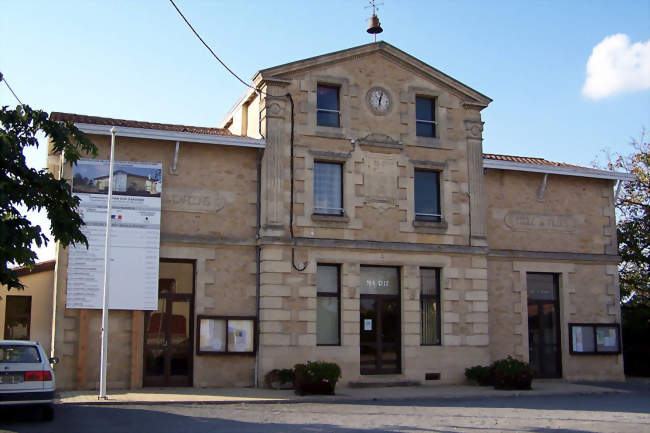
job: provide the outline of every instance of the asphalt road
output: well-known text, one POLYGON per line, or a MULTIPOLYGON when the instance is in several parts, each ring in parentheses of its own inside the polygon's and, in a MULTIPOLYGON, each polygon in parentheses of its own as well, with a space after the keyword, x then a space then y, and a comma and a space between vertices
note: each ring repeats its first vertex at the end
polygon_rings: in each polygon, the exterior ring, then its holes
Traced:
POLYGON ((444 433, 453 432, 537 432, 552 433, 617 432, 650 433, 650 394, 646 386, 625 394, 616 394, 468 399, 428 400, 393 402, 370 401, 351 403, 238 404, 146 405, 60 405, 56 407, 56 419, 50 423, 37 421, 38 412, 33 410, 0 411, 0 432, 61 432, 70 433, 121 432, 156 433, 179 432, 195 433, 214 432, 258 433, 305 432, 311 433, 390 432, 444 433))

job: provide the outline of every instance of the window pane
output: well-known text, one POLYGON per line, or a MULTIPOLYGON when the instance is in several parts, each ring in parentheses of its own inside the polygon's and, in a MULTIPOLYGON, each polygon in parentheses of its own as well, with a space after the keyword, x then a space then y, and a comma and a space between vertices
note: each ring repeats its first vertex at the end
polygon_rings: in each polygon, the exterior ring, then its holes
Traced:
POLYGON ((361 286, 361 294, 372 294, 395 295, 399 294, 399 272, 397 268, 389 267, 365 266, 361 266, 360 270, 361 286))
POLYGON ((434 121, 434 99, 421 97, 416 97, 416 120, 434 121))
POLYGON ((199 328, 200 350, 205 351, 225 351, 226 326, 226 319, 212 319, 202 318, 199 324, 199 328))
POLYGON ((253 329, 253 320, 228 320, 228 352, 252 352, 254 348, 253 343, 254 334, 253 329))
POLYGON ((439 173, 434 171, 415 170, 414 176, 415 194, 415 207, 416 219, 435 221, 441 221, 439 194, 439 173))
POLYGON ((416 136, 431 137, 435 137, 435 124, 426 122, 416 122, 416 136))
POLYGON ((41 363, 39 352, 35 346, 25 345, 3 345, 0 349, 0 363, 41 363))
POLYGON ((424 297, 421 302, 422 312, 422 344, 427 345, 431 345, 440 344, 440 326, 439 303, 435 297, 424 297))
POLYGON ((439 286, 438 269, 431 269, 421 268, 421 293, 424 295, 439 295, 439 286))
POLYGON ((334 265, 317 265, 317 293, 338 293, 339 284, 338 279, 338 266, 334 265))
POLYGON ((317 108, 320 109, 334 110, 339 111, 339 88, 334 86, 317 85, 317 108))
POLYGON ((317 111, 317 124, 322 126, 339 127, 339 112, 335 112, 317 111))
POLYGON ((331 163, 314 162, 314 212, 321 214, 330 214, 339 215, 343 214, 342 203, 342 168, 341 164, 331 163))
POLYGON ((339 87, 334 86, 317 85, 317 125, 335 127, 339 127, 340 118, 339 113, 340 108, 339 103, 339 87))
POLYGON ((10 295, 6 297, 5 323, 4 338, 8 340, 29 340, 30 336, 29 328, 30 324, 31 308, 31 296, 16 296, 10 295))
POLYGON ((339 344, 339 301, 338 297, 327 296, 329 297, 321 296, 317 298, 317 344, 339 344))

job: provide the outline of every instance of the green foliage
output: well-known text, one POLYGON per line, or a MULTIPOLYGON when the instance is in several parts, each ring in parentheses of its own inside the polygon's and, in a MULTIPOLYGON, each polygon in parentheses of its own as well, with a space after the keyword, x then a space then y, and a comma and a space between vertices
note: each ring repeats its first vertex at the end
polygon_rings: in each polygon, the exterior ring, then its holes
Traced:
POLYGON ((274 382, 278 382, 281 384, 285 384, 289 383, 293 384, 294 380, 294 370, 289 368, 290 369, 274 369, 269 372, 265 375, 265 383, 267 387, 271 387, 274 382))
POLYGON ((493 374, 493 384, 496 389, 516 389, 527 390, 531 389, 531 385, 533 377, 533 370, 529 363, 526 363, 508 356, 508 358, 496 361, 492 364, 493 374))
POLYGON ((294 367, 295 375, 297 384, 306 385, 327 383, 333 390, 341 375, 341 370, 338 364, 332 362, 318 361, 309 361, 305 364, 296 364, 294 367))
POLYGON ((621 299, 623 303, 650 305, 650 144, 643 129, 640 139, 632 139, 633 153, 625 156, 619 155, 610 158, 608 165, 610 169, 622 169, 632 174, 637 178, 633 181, 624 183, 620 191, 616 205, 618 222, 617 231, 619 246, 619 253, 622 259, 619 269, 619 276, 621 292, 621 299))
POLYGON ((27 210, 45 211, 51 223, 51 232, 55 240, 65 247, 71 244, 81 243, 87 245, 87 240, 80 229, 84 222, 75 210, 80 200, 72 195, 70 185, 63 179, 57 179, 50 173, 28 167, 23 153, 26 148, 32 146, 38 147, 37 132, 41 131, 48 137, 53 154, 63 154, 66 162, 73 166, 84 153, 96 156, 97 150, 87 137, 70 122, 62 123, 50 120, 48 114, 40 110, 32 110, 28 105, 21 105, 12 110, 5 106, 0 110, 0 284, 6 284, 10 288, 23 288, 15 272, 9 269, 9 264, 32 267, 37 257, 30 247, 47 245, 49 239, 41 230, 40 226, 32 224, 21 212, 21 207, 27 210))
POLYGON ((474 366, 465 369, 465 375, 467 379, 476 383, 481 386, 488 386, 493 385, 493 366, 474 366))

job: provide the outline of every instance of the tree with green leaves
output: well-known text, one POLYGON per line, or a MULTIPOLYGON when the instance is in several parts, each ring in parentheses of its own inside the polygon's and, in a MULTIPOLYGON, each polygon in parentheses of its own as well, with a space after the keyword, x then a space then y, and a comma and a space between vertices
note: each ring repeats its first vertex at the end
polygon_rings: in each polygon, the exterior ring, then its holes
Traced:
POLYGON ((632 139, 633 153, 626 156, 619 155, 614 160, 609 162, 609 168, 621 168, 637 177, 634 181, 626 182, 622 185, 616 205, 618 217, 617 231, 620 255, 622 260, 619 270, 619 276, 622 302, 626 304, 642 304, 650 306, 650 145, 643 130, 640 139, 632 139))
POLYGON ((25 215, 25 211, 45 211, 51 224, 51 233, 54 239, 64 247, 76 244, 89 244, 81 229, 84 223, 77 211, 79 199, 73 195, 69 183, 64 179, 59 179, 45 170, 37 170, 28 166, 24 154, 25 148, 39 145, 36 135, 39 131, 44 133, 49 140, 52 152, 56 154, 62 154, 67 164, 74 165, 83 154, 97 155, 97 150, 90 140, 70 122, 61 123, 51 120, 46 112, 35 110, 26 105, 19 105, 14 109, 5 106, 0 109, 0 283, 10 288, 23 288, 16 273, 10 267, 17 265, 31 267, 35 264, 37 256, 32 247, 39 247, 48 243, 49 239, 39 225, 34 225, 25 215))

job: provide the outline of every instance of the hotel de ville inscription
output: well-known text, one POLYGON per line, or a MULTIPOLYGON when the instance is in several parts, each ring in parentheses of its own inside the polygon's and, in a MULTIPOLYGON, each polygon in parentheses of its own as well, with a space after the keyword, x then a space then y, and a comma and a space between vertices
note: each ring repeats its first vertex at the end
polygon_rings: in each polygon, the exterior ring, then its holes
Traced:
POLYGON ((505 217, 505 224, 511 229, 515 231, 540 230, 563 232, 573 232, 576 228, 576 223, 575 218, 569 215, 542 214, 523 212, 509 212, 505 217))
POLYGON ((162 211, 177 211, 199 213, 215 213, 221 210, 225 204, 225 199, 219 192, 215 191, 187 189, 167 189, 163 191, 162 202, 162 211))

